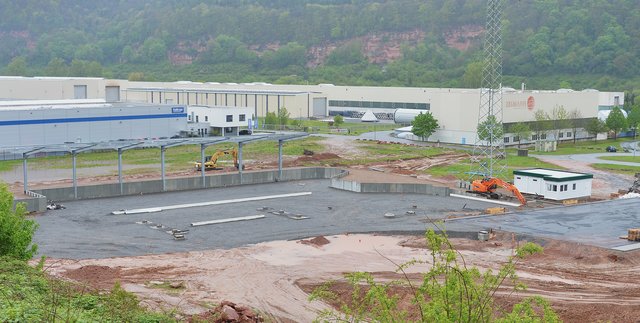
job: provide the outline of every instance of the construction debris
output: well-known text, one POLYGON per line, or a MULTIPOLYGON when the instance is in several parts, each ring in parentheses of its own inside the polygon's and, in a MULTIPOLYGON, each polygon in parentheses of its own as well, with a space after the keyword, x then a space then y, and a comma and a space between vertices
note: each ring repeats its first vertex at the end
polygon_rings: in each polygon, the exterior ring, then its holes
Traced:
POLYGON ((629 229, 628 232, 627 240, 632 241, 640 241, 640 229, 629 229))
POLYGON ((636 173, 635 176, 636 179, 635 180, 632 186, 629 188, 628 193, 639 193, 640 195, 640 173, 636 173))
POLYGON ((486 214, 501 214, 506 213, 506 208, 502 207, 491 207, 486 209, 486 214))

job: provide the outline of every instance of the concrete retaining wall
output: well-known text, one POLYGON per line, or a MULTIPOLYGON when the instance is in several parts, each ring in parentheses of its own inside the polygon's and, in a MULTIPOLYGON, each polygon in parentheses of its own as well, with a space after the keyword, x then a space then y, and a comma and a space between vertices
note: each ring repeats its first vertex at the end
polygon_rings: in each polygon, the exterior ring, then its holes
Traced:
POLYGON ((14 200, 14 210, 17 203, 25 203, 26 208, 27 212, 42 212, 46 210, 47 200, 46 196, 33 192, 27 191, 28 198, 18 199, 14 200))
MULTIPOLYGON (((313 168, 297 168, 283 169, 282 178, 278 179, 278 171, 274 170, 251 172, 244 172, 241 178, 239 173, 211 175, 205 177, 205 186, 202 185, 202 178, 198 176, 182 178, 165 179, 165 191, 167 192, 242 185, 269 183, 279 181, 287 181, 331 178, 346 171, 335 168, 311 167, 313 168)), ((77 199, 101 198, 128 195, 158 193, 163 191, 161 180, 150 180, 152 181, 128 182, 123 184, 121 195, 119 183, 82 186, 77 186, 77 199)), ((33 191, 45 196, 45 200, 62 201, 74 200, 74 187, 69 187, 37 190, 33 191)))
POLYGON ((333 188, 355 192, 366 193, 407 193, 422 194, 436 196, 449 196, 451 189, 444 187, 435 186, 428 184, 402 183, 361 183, 354 181, 343 180, 341 176, 337 176, 331 179, 331 187, 333 188))

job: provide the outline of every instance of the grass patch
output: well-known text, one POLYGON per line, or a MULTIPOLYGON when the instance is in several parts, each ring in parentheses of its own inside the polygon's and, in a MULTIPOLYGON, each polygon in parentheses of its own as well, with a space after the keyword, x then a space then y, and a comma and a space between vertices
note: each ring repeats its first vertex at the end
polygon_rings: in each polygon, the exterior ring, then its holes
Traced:
POLYGON ((18 160, 7 160, 5 161, 0 161, 0 172, 10 171, 22 164, 22 161, 18 160))
POLYGON ((599 159, 615 161, 629 162, 633 162, 640 163, 640 156, 603 156, 598 158, 599 159))
POLYGON ((431 157, 444 154, 453 151, 450 149, 431 147, 415 146, 400 144, 378 144, 370 142, 358 142, 358 147, 374 155, 381 155, 388 156, 388 159, 409 159, 431 157))
POLYGON ((635 166, 619 165, 613 164, 598 163, 589 165, 595 169, 626 175, 633 176, 637 173, 640 173, 640 166, 635 166))
MULTIPOLYGON (((124 171, 127 175, 141 174, 155 172, 160 172, 161 152, 159 148, 138 148, 124 151, 122 156, 124 165, 158 165, 157 169, 151 167, 145 168, 140 168, 124 171)), ((168 171, 180 171, 193 168, 194 162, 199 161, 201 156, 199 145, 187 145, 167 148, 165 152, 165 166, 168 171)), ((118 154, 114 151, 108 151, 94 152, 90 151, 77 154, 76 168, 87 168, 109 166, 117 166, 118 154)), ((248 143, 243 146, 243 159, 253 159, 258 160, 277 157, 278 151, 278 142, 266 140, 248 143)), ((305 149, 317 152, 324 150, 324 146, 319 143, 325 138, 317 137, 308 137, 300 139, 283 142, 283 155, 302 156, 305 149)), ((72 165, 72 156, 68 154, 63 156, 34 157, 28 158, 28 164, 31 169, 70 169, 72 165)), ((216 150, 236 148, 238 144, 228 143, 223 143, 207 147, 204 155, 212 155, 216 150)), ((0 161, 0 171, 10 171, 22 164, 22 160, 0 161)), ((223 156, 220 160, 224 165, 228 159, 230 166, 232 163, 232 156, 223 156)))
MULTIPOLYGON (((563 169, 565 168, 556 165, 544 162, 534 157, 528 157, 518 156, 508 153, 506 162, 507 164, 507 178, 503 177, 502 180, 513 181, 513 170, 531 168, 540 168, 563 169)), ((472 171, 472 165, 470 165, 470 159, 465 159, 455 164, 447 165, 435 166, 425 170, 424 173, 434 176, 441 177, 450 176, 454 176, 458 179, 467 180, 472 176, 468 172, 472 171)))
MULTIPOLYGON (((277 125, 266 125, 266 130, 292 130, 311 133, 321 133, 328 134, 328 133, 344 135, 359 135, 363 133, 377 131, 386 131, 395 129, 399 127, 399 125, 392 123, 373 123, 351 122, 344 122, 339 127, 329 126, 329 122, 317 120, 299 120, 290 120, 291 124, 285 126, 277 125), (338 132, 337 128, 342 129, 346 129, 347 131, 338 132)), ((264 118, 261 118, 261 125, 264 121, 264 118)))
POLYGON ((615 146, 618 150, 622 150, 620 144, 624 142, 632 141, 634 138, 620 138, 616 140, 611 139, 603 140, 595 142, 593 141, 579 141, 574 144, 573 142, 565 142, 559 143, 556 151, 552 152, 536 152, 530 151, 534 154, 547 155, 555 155, 578 154, 600 153, 605 152, 606 146, 615 146))
POLYGON ((0 321, 5 322, 174 322, 175 320, 170 313, 155 313, 141 307, 138 299, 134 294, 127 292, 117 284, 108 292, 99 292, 78 284, 52 278, 43 271, 41 265, 35 268, 30 266, 24 261, 1 257, 0 262, 0 303, 0 321))

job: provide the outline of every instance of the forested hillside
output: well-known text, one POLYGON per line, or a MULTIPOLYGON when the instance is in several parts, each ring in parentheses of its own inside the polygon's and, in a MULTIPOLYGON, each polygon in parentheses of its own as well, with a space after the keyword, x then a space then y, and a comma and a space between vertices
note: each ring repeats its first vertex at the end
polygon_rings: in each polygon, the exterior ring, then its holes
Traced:
MULTIPOLYGON (((0 0, 0 73, 8 75, 91 76, 153 80, 186 80, 202 81, 359 84, 445 87, 458 86, 477 87, 486 2, 482 0, 202 0, 152 0, 142 1, 108 0, 0 0)), ((518 87, 525 81, 529 88, 552 89, 561 87, 596 88, 603 90, 632 90, 640 87, 640 7, 637 0, 506 0, 504 16, 504 71, 506 86, 518 87)))

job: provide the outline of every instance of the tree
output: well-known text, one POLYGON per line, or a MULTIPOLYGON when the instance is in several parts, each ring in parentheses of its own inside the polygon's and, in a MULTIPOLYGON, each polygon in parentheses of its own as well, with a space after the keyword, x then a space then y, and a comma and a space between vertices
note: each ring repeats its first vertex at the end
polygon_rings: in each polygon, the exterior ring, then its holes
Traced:
POLYGON ((522 122, 520 122, 511 127, 510 132, 514 134, 518 139, 518 148, 520 148, 520 144, 523 139, 528 140, 528 139, 531 135, 532 132, 528 125, 522 122))
POLYGON ((278 115, 277 116, 276 112, 267 112, 265 116, 264 126, 269 125, 271 125, 275 130, 275 127, 278 123, 279 122, 278 115))
POLYGON ((26 219, 26 209, 24 203, 18 203, 14 210, 13 201, 13 197, 6 184, 0 184, 0 256, 9 256, 17 259, 30 260, 37 251, 37 245, 32 243, 33 236, 39 225, 33 220, 26 219))
POLYGON ((576 109, 573 109, 573 110, 569 112, 569 120, 570 126, 572 130, 573 139, 574 145, 576 142, 576 137, 577 129, 580 125, 580 120, 582 117, 582 115, 580 111, 576 109))
POLYGON ((287 125, 289 120, 290 114, 285 107, 280 107, 277 117, 278 120, 277 121, 279 125, 287 125))
POLYGON ((497 118, 493 115, 489 115, 486 120, 479 124, 477 128, 478 138, 481 140, 490 142, 489 143, 490 146, 497 142, 502 142, 503 138, 504 129, 503 131, 503 125, 497 121, 497 118))
POLYGON ((18 56, 11 60, 11 61, 7 66, 5 70, 5 75, 18 76, 26 76, 27 65, 26 58, 22 56, 18 56))
POLYGON ((481 86, 483 63, 481 62, 472 62, 467 65, 463 77, 463 86, 466 88, 480 88, 481 86))
POLYGON ((555 139, 559 141, 559 134, 562 130, 570 127, 571 125, 569 121, 569 115, 563 106, 556 106, 552 111, 551 118, 550 116, 552 126, 555 131, 555 139))
POLYGON ((638 103, 632 106, 630 113, 629 111, 627 119, 629 128, 633 129, 634 133, 634 138, 638 129, 637 129, 640 124, 640 103, 638 103))
POLYGON ((552 126, 550 122, 549 121, 550 118, 547 113, 542 110, 536 110, 534 113, 534 123, 533 121, 534 128, 533 130, 535 131, 537 136, 537 140, 540 140, 542 136, 540 136, 550 130, 552 126))
POLYGON ((434 118, 430 112, 425 113, 421 113, 415 117, 415 118, 412 122, 412 133, 417 136, 421 137, 423 141, 433 134, 438 127, 439 127, 438 120, 434 118))
POLYGON ((344 123, 344 119, 341 114, 340 116, 339 114, 335 116, 334 116, 333 120, 336 127, 338 127, 342 124, 344 123))
POLYGON ((377 282, 372 274, 364 272, 347 273, 345 277, 352 291, 351 297, 345 302, 330 290, 331 282, 313 290, 309 300, 319 299, 333 303, 339 302, 341 313, 329 310, 321 311, 318 321, 337 322, 410 322, 409 312, 418 316, 417 322, 561 322, 547 300, 539 296, 527 297, 514 306, 510 313, 498 309, 494 302, 494 296, 498 289, 506 287, 502 284, 508 282, 512 292, 525 290, 526 286, 517 280, 516 266, 530 255, 543 252, 543 248, 535 243, 528 242, 515 250, 515 254, 495 273, 491 270, 482 272, 477 268, 468 266, 449 240, 445 233, 437 234, 430 228, 425 235, 430 260, 413 260, 396 266, 398 273, 403 274, 405 278, 384 282, 377 282), (420 281, 414 282, 407 276, 406 269, 419 263, 431 263, 430 269, 423 273, 420 281), (406 295, 398 295, 397 291, 403 288, 409 289, 410 308, 399 308, 397 300, 406 295))
POLYGON ((604 121, 597 119, 599 118, 594 118, 590 120, 589 121, 586 126, 585 129, 589 134, 594 136, 594 141, 597 141, 597 134, 602 133, 607 131, 607 126, 604 121))
POLYGON ((615 107, 609 114, 606 120, 606 126, 614 132, 614 139, 617 139, 617 134, 621 131, 627 129, 628 125, 627 119, 622 112, 619 107, 615 107))

